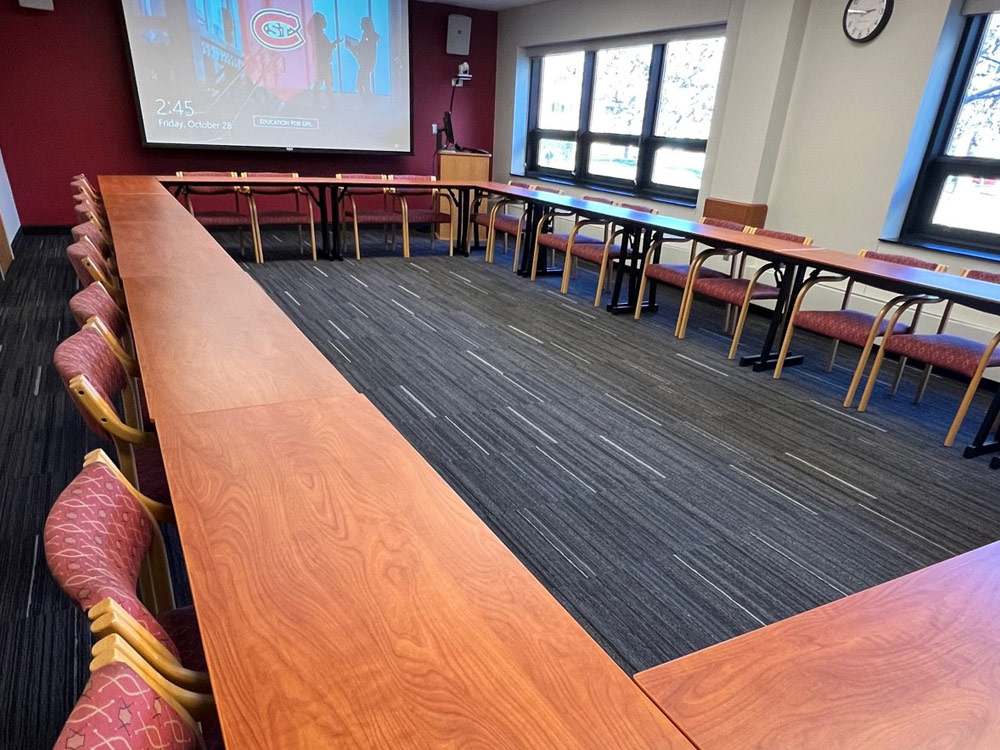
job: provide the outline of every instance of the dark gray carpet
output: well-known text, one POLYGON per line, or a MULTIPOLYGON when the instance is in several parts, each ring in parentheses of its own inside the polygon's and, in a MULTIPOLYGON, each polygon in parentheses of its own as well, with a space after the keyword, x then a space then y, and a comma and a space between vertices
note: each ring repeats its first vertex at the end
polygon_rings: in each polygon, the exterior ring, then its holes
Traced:
MULTIPOLYGON (((910 405, 914 376, 893 400, 881 389, 864 416, 839 408, 855 352, 842 353, 843 368, 824 374, 825 346, 806 335, 796 341, 809 360, 778 383, 726 361, 720 309, 698 305, 688 341, 671 337, 677 293, 661 290, 662 312, 637 323, 590 307, 596 275, 582 270, 569 297, 558 296, 555 278, 532 284, 509 273, 509 255, 490 267, 481 257, 448 259, 416 238, 411 261, 385 253, 379 236, 368 235, 362 262, 302 262, 293 233, 267 233, 267 264, 245 266, 356 387, 369 397, 624 668, 634 672, 992 541, 1000 519, 992 493, 997 479, 983 460, 968 462, 940 445, 962 388, 936 377, 924 405, 910 405)), ((0 623, 1 748, 48 749, 85 681, 90 642, 85 619, 50 582, 39 536, 48 507, 98 441, 87 433, 50 367, 52 348, 74 327, 65 304, 76 284, 63 255, 66 236, 21 237, 11 277, 0 286, 0 396, 3 402, 0 513, 0 623)), ((759 340, 763 321, 753 319, 745 340, 749 351, 759 340)), ((967 439, 986 405, 983 393, 962 435, 967 439)), ((176 572, 179 602, 189 601, 181 571, 176 572)))

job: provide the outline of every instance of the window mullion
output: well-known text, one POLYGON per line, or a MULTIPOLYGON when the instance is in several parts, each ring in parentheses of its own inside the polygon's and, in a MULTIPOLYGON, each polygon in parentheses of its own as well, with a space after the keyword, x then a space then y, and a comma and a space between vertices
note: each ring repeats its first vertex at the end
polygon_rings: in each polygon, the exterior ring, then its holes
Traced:
POLYGON ((666 57, 664 44, 658 44, 653 47, 647 91, 645 115, 641 134, 638 145, 636 185, 642 188, 646 187, 650 184, 655 152, 650 139, 653 137, 658 110, 659 96, 666 57))
POLYGON ((591 140, 590 135, 591 110, 593 98, 595 78, 596 51, 589 51, 585 54, 579 124, 579 129, 577 134, 576 175, 582 176, 588 173, 587 168, 589 160, 591 140))

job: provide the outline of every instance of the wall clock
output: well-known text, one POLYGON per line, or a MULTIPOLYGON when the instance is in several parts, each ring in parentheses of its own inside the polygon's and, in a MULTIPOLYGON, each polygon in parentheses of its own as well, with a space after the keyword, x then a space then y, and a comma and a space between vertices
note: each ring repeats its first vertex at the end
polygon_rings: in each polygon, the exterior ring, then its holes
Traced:
POLYGON ((882 32, 889 22, 893 8, 893 0, 848 0, 843 17, 843 29, 846 36, 853 41, 860 43, 870 42, 882 32))

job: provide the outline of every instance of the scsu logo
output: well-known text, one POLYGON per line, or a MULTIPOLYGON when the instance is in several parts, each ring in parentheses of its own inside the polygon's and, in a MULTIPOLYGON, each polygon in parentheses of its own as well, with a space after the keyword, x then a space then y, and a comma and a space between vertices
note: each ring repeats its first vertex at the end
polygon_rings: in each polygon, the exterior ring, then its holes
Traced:
POLYGON ((266 8, 259 11, 253 15, 250 25, 253 37, 263 46, 273 50, 286 51, 293 50, 304 44, 301 20, 296 14, 272 8, 266 8))

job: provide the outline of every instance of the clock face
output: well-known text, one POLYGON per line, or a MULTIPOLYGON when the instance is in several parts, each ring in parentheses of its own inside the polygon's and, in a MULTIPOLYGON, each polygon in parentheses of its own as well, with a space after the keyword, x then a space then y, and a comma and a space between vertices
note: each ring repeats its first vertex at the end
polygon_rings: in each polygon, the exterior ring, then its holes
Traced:
POLYGON ((843 20, 843 29, 849 39, 859 42, 868 42, 875 38, 887 25, 893 9, 893 0, 849 0, 846 7, 843 20))

